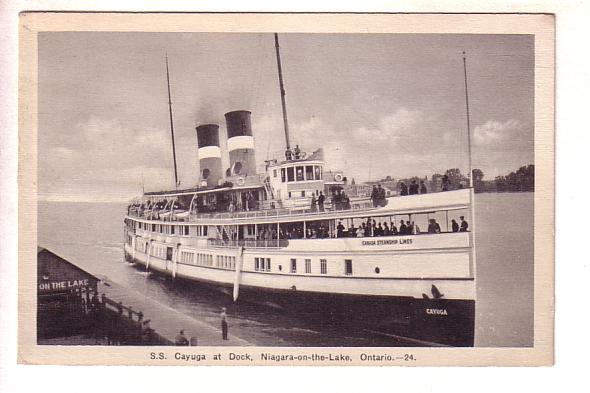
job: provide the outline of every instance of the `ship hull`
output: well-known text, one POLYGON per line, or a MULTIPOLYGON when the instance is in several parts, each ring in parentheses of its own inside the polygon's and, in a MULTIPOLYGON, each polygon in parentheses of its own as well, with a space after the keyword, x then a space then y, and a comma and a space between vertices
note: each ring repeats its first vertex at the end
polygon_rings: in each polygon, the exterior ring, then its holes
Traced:
MULTIPOLYGON (((240 285, 238 301, 260 304, 270 307, 280 308, 312 322, 321 329, 337 330, 341 333, 372 335, 379 336, 386 341, 391 340, 391 346, 441 346, 470 347, 474 345, 475 301, 471 299, 438 299, 397 296, 366 295, 305 291, 294 289, 281 289, 244 285, 240 285)), ((225 282, 218 282, 197 277, 177 274, 175 279, 216 290, 224 294, 231 301, 233 294, 233 284, 225 282)), ((151 271, 166 276, 171 275, 169 270, 161 269, 155 264, 150 266, 151 271)), ((139 259, 134 259, 131 254, 125 252, 126 260, 145 266, 145 262, 139 259)))

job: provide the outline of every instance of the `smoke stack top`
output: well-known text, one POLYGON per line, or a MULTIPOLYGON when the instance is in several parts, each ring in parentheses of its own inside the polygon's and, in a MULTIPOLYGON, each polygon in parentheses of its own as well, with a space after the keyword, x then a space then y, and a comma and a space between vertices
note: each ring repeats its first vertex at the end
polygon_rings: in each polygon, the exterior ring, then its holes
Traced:
POLYGON ((201 171, 200 182, 201 186, 217 186, 222 177, 221 150, 219 146, 219 126, 216 124, 204 124, 196 127, 198 148, 199 165, 201 171))
POLYGON ((215 146, 220 147, 219 140, 219 125, 215 124, 203 124, 205 125, 200 125, 196 127, 198 147, 200 148, 210 146, 215 146))
POLYGON ((251 112, 244 110, 239 110, 226 113, 225 116, 227 127, 227 133, 228 139, 239 136, 252 136, 251 119, 251 112))
POLYGON ((244 176, 256 174, 256 170, 254 144, 254 140, 251 125, 251 111, 239 110, 226 113, 225 116, 227 128, 227 145, 229 154, 230 168, 230 176, 244 176))

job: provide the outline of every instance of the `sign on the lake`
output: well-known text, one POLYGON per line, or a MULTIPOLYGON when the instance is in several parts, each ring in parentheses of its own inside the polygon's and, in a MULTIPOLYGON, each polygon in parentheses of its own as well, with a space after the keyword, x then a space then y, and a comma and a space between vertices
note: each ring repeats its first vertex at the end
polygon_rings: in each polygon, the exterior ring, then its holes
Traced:
POLYGON ((41 14, 21 14, 20 92, 20 149, 19 362, 33 364, 245 365, 420 365, 550 365, 553 361, 553 149, 554 19, 546 15, 376 14, 41 14))

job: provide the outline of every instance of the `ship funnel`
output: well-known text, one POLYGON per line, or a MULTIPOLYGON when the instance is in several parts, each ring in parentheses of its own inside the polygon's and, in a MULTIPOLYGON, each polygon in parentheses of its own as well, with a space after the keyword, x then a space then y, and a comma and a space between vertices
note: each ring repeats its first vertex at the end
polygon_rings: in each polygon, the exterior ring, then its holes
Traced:
POLYGON ((200 175, 200 186, 217 186, 222 177, 221 151, 219 145, 219 126, 215 124, 204 124, 196 127, 198 150, 198 155, 201 174, 200 175))
POLYGON ((226 113, 225 116, 227 128, 227 144, 229 153, 230 169, 231 175, 252 175, 256 173, 256 169, 254 143, 251 126, 251 111, 240 110, 226 113))

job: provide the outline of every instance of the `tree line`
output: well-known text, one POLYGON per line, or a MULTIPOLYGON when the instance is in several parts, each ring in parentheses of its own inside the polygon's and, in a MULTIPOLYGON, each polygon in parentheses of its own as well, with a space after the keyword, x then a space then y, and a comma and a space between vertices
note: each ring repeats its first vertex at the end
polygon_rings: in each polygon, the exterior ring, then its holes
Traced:
MULTIPOLYGON (((492 180, 484 180, 484 172, 480 169, 473 169, 473 176, 474 188, 476 193, 489 192, 527 192, 534 191, 534 165, 530 164, 521 167, 517 170, 503 176, 497 176, 492 180)), ((416 176, 408 178, 401 179, 396 182, 398 187, 394 184, 393 188, 398 188, 400 183, 403 182, 408 186, 414 180, 418 182, 423 181, 426 185, 429 191, 441 191, 442 188, 443 178, 447 179, 451 189, 456 189, 467 188, 469 184, 469 179, 457 168, 447 169, 444 174, 437 173, 432 175, 430 179, 426 177, 421 178, 416 176)), ((380 181, 382 183, 390 183, 394 180, 389 177, 380 181)))

